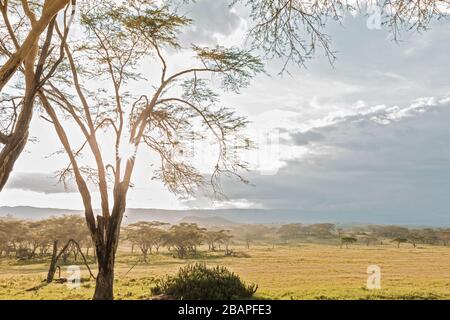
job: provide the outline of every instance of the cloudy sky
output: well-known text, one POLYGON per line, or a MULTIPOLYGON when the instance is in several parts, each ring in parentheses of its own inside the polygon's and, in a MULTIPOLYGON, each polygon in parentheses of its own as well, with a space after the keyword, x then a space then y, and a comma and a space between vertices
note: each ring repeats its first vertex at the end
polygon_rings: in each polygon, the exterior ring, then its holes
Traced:
MULTIPOLYGON (((332 25, 328 29, 338 56, 333 67, 320 54, 302 69, 291 66, 288 74, 278 75, 283 62, 271 61, 267 66, 268 75, 261 75, 254 79, 252 86, 239 95, 225 94, 222 99, 224 103, 234 107, 252 121, 251 131, 256 141, 261 147, 260 153, 248 156, 255 169, 247 174, 252 185, 239 185, 225 181, 224 189, 228 197, 226 201, 212 201, 201 196, 187 201, 179 200, 164 189, 162 185, 149 179, 151 175, 148 159, 140 160, 135 176, 136 186, 129 195, 128 207, 161 208, 211 208, 236 207, 297 209, 306 211, 353 212, 364 214, 386 214, 404 217, 432 214, 448 220, 450 204, 450 64, 448 60, 450 49, 450 21, 437 24, 429 31, 422 34, 404 34, 401 42, 392 42, 386 30, 368 30, 365 17, 346 17, 343 26, 332 25)), ((0 195, 0 205, 28 205, 44 207, 81 208, 80 198, 71 185, 65 191, 53 178, 53 172, 65 165, 62 157, 47 157, 60 148, 48 123, 35 116, 31 132, 38 142, 28 144, 26 153, 22 156, 6 189, 0 195)), ((248 25, 245 10, 228 8, 225 1, 198 0, 197 4, 186 9, 187 15, 195 20, 195 27, 183 36, 186 43, 241 45, 248 25)))

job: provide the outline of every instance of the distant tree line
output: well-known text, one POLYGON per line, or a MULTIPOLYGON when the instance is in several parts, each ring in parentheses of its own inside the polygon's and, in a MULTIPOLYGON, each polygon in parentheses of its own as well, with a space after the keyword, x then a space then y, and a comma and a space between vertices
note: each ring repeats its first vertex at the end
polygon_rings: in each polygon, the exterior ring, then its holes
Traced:
MULTIPOLYGON (((123 227, 124 238, 121 245, 130 245, 132 254, 138 251, 142 256, 145 263, 150 255, 159 253, 163 247, 175 257, 182 259, 198 256, 200 247, 211 252, 222 250, 227 256, 236 254, 230 248, 231 242, 243 244, 249 249, 254 244, 283 244, 303 242, 324 243, 337 243, 342 247, 357 243, 369 246, 373 245, 394 244, 399 247, 403 244, 409 244, 415 247, 419 244, 438 245, 448 245, 450 238, 450 228, 410 228, 394 225, 370 225, 362 227, 353 227, 341 228, 331 223, 320 223, 312 224, 292 223, 281 225, 246 224, 236 225, 225 228, 215 227, 205 228, 193 223, 182 223, 174 225, 157 221, 140 221, 123 227)), ((84 257, 89 257, 90 252, 95 257, 95 251, 89 231, 83 217, 75 215, 66 215, 37 221, 21 220, 10 217, 0 218, 0 257, 7 257, 22 260, 41 259, 50 257, 55 258, 55 252, 60 253, 58 256, 65 264, 70 258, 77 262, 79 253, 84 252, 84 257)))
POLYGON ((209 251, 215 251, 224 247, 226 254, 229 253, 229 246, 233 237, 228 230, 218 229, 217 228, 211 229, 202 228, 193 223, 182 223, 170 226, 166 223, 155 221, 150 222, 142 221, 124 227, 124 240, 130 243, 132 252, 134 252, 134 248, 138 247, 142 254, 144 261, 147 261, 148 254, 158 253, 161 247, 166 247, 169 251, 173 251, 177 257, 182 259, 191 256, 195 256, 198 252, 199 245, 207 245, 209 251))
POLYGON ((286 242, 298 240, 320 241, 337 239, 341 246, 358 242, 366 245, 377 244, 395 243, 399 247, 401 243, 408 243, 416 247, 417 244, 442 245, 446 246, 449 242, 450 238, 450 228, 410 228, 394 225, 369 225, 365 227, 357 227, 339 228, 330 223, 325 223, 306 225, 299 223, 285 224, 278 228, 277 233, 280 239, 286 242))
MULTIPOLYGON (((0 218, 0 257, 15 258, 21 260, 28 260, 51 257, 54 250, 61 253, 61 258, 65 264, 71 256, 76 262, 80 252, 78 248, 83 248, 85 257, 89 257, 90 252, 95 255, 95 251, 89 231, 83 217, 75 215, 67 215, 59 217, 54 217, 37 221, 15 219, 11 217, 0 218)), ((208 251, 224 250, 226 254, 230 254, 229 246, 233 237, 229 230, 217 228, 206 229, 192 223, 182 223, 172 226, 166 223, 155 221, 141 221, 123 227, 124 237, 124 242, 131 244, 132 254, 136 249, 142 254, 144 261, 147 261, 148 255, 159 252, 164 246, 168 251, 173 252, 175 256, 181 259, 197 255, 199 246, 204 245, 208 247, 208 251)))
POLYGON ((234 237, 236 241, 241 242, 249 248, 252 243, 256 243, 265 244, 269 243, 276 244, 284 244, 300 242, 325 243, 338 243, 341 247, 356 243, 366 245, 381 245, 390 243, 399 246, 405 242, 415 247, 419 244, 438 245, 448 245, 450 238, 450 228, 411 228, 395 225, 369 225, 362 227, 349 227, 341 228, 332 223, 320 223, 312 224, 290 223, 288 224, 274 226, 253 224, 241 225, 231 228, 231 233, 234 237))
MULTIPOLYGON (((21 260, 28 260, 38 258, 42 258, 51 255, 53 247, 57 250, 64 247, 71 239, 86 250, 85 255, 88 256, 91 248, 93 247, 90 235, 83 217, 74 215, 66 215, 59 217, 54 217, 37 221, 20 220, 11 218, 6 218, 0 219, 0 257, 14 257, 21 260)), ((78 258, 79 252, 75 245, 71 245, 60 255, 64 262, 68 261, 69 256, 73 256, 75 262, 78 258)))
MULTIPOLYGON (((35 221, 15 219, 11 217, 0 218, 0 257, 7 257, 22 260, 28 260, 48 257, 52 255, 53 250, 60 251, 68 244, 67 248, 60 254, 64 263, 72 256, 76 262, 79 254, 76 244, 85 251, 84 255, 88 258, 90 253, 96 254, 84 217, 74 215, 67 215, 59 217, 54 217, 35 221)), ((229 246, 233 237, 228 230, 217 228, 201 228, 197 224, 185 223, 170 226, 166 223, 155 221, 141 221, 123 227, 124 241, 131 244, 132 254, 137 248, 143 256, 145 262, 149 256, 147 255, 159 252, 160 248, 165 247, 179 258, 184 258, 196 255, 198 251, 198 247, 202 245, 208 246, 208 251, 225 250, 225 253, 229 253, 229 246)))

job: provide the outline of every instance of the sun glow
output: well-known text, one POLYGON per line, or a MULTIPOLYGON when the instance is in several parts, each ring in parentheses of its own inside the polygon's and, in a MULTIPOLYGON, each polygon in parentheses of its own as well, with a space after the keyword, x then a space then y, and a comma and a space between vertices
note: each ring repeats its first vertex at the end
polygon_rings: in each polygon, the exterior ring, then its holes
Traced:
POLYGON ((121 143, 118 151, 118 155, 120 159, 130 160, 135 158, 137 151, 137 149, 136 145, 127 141, 126 143, 121 143))

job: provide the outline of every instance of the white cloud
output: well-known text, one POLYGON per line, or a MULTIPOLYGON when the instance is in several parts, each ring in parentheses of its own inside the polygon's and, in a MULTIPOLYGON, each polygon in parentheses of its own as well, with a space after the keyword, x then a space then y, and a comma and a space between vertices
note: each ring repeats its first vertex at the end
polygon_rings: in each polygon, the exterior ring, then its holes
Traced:
POLYGON ((358 217, 374 215, 380 217, 387 215, 397 218, 405 223, 426 217, 436 223, 443 220, 450 205, 448 194, 450 187, 448 176, 450 168, 450 104, 439 104, 437 99, 419 99, 410 105, 395 108, 387 107, 368 113, 358 113, 338 119, 332 124, 301 132, 291 132, 291 144, 307 145, 310 152, 299 158, 286 161, 286 165, 274 176, 262 176, 257 172, 252 172, 249 177, 255 187, 239 186, 234 183, 226 186, 225 191, 231 200, 244 198, 260 207, 269 208, 295 209, 310 212, 326 212, 338 217, 342 214, 349 215, 357 221, 358 217), (380 124, 378 119, 390 119, 387 123, 380 124))

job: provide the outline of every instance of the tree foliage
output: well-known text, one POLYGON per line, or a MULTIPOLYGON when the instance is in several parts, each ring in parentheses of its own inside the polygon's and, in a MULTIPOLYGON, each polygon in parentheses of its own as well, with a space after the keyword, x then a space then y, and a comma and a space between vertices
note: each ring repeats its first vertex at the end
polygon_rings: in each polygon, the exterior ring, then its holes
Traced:
POLYGON ((61 38, 60 49, 55 51, 56 45, 53 40, 57 13, 63 9, 69 2, 69 0, 50 0, 28 3, 31 1, 13 1, 5 0, 0 2, 0 9, 4 24, 0 28, 0 63, 4 62, 0 70, 0 182, 0 191, 3 189, 17 160, 22 152, 29 138, 29 126, 33 115, 35 104, 35 98, 45 82, 54 75, 56 69, 62 61, 64 52, 63 46, 67 38, 70 25, 67 25, 61 38), (9 87, 7 91, 3 89, 12 77, 17 72, 21 80, 16 86, 9 87), (40 42, 41 34, 45 34, 44 41, 40 42), (47 32, 43 31, 47 28, 47 32))
MULTIPOLYGON (((74 215, 65 215, 67 216, 54 217, 36 221, 32 221, 12 219, 0 219, 0 256, 13 256, 19 259, 26 259, 27 260, 39 257, 45 257, 49 254, 53 244, 56 240, 59 248, 65 245, 68 241, 72 239, 88 250, 92 245, 90 235, 83 217, 74 215)), ((74 253, 76 259, 75 248, 69 248, 63 258, 67 261, 69 254, 74 253)))
POLYGON ((158 252, 160 247, 166 243, 167 236, 167 232, 159 227, 166 225, 166 223, 158 222, 159 221, 151 222, 147 222, 143 221, 141 222, 134 223, 124 227, 125 235, 124 239, 139 247, 143 255, 144 261, 147 262, 147 255, 152 253, 152 247, 158 252))
POLYGON ((320 50, 332 63, 336 57, 331 38, 327 33, 327 28, 331 22, 342 25, 345 16, 351 14, 372 15, 371 8, 377 8, 380 14, 380 27, 386 27, 394 40, 399 40, 403 32, 422 32, 428 30, 433 21, 446 18, 450 8, 450 2, 446 0, 429 0, 421 1, 399 0, 314 0, 310 1, 296 0, 234 0, 232 4, 243 3, 250 9, 250 16, 254 23, 249 33, 253 46, 265 53, 268 58, 278 58, 285 61, 283 72, 289 62, 302 66, 320 50))

